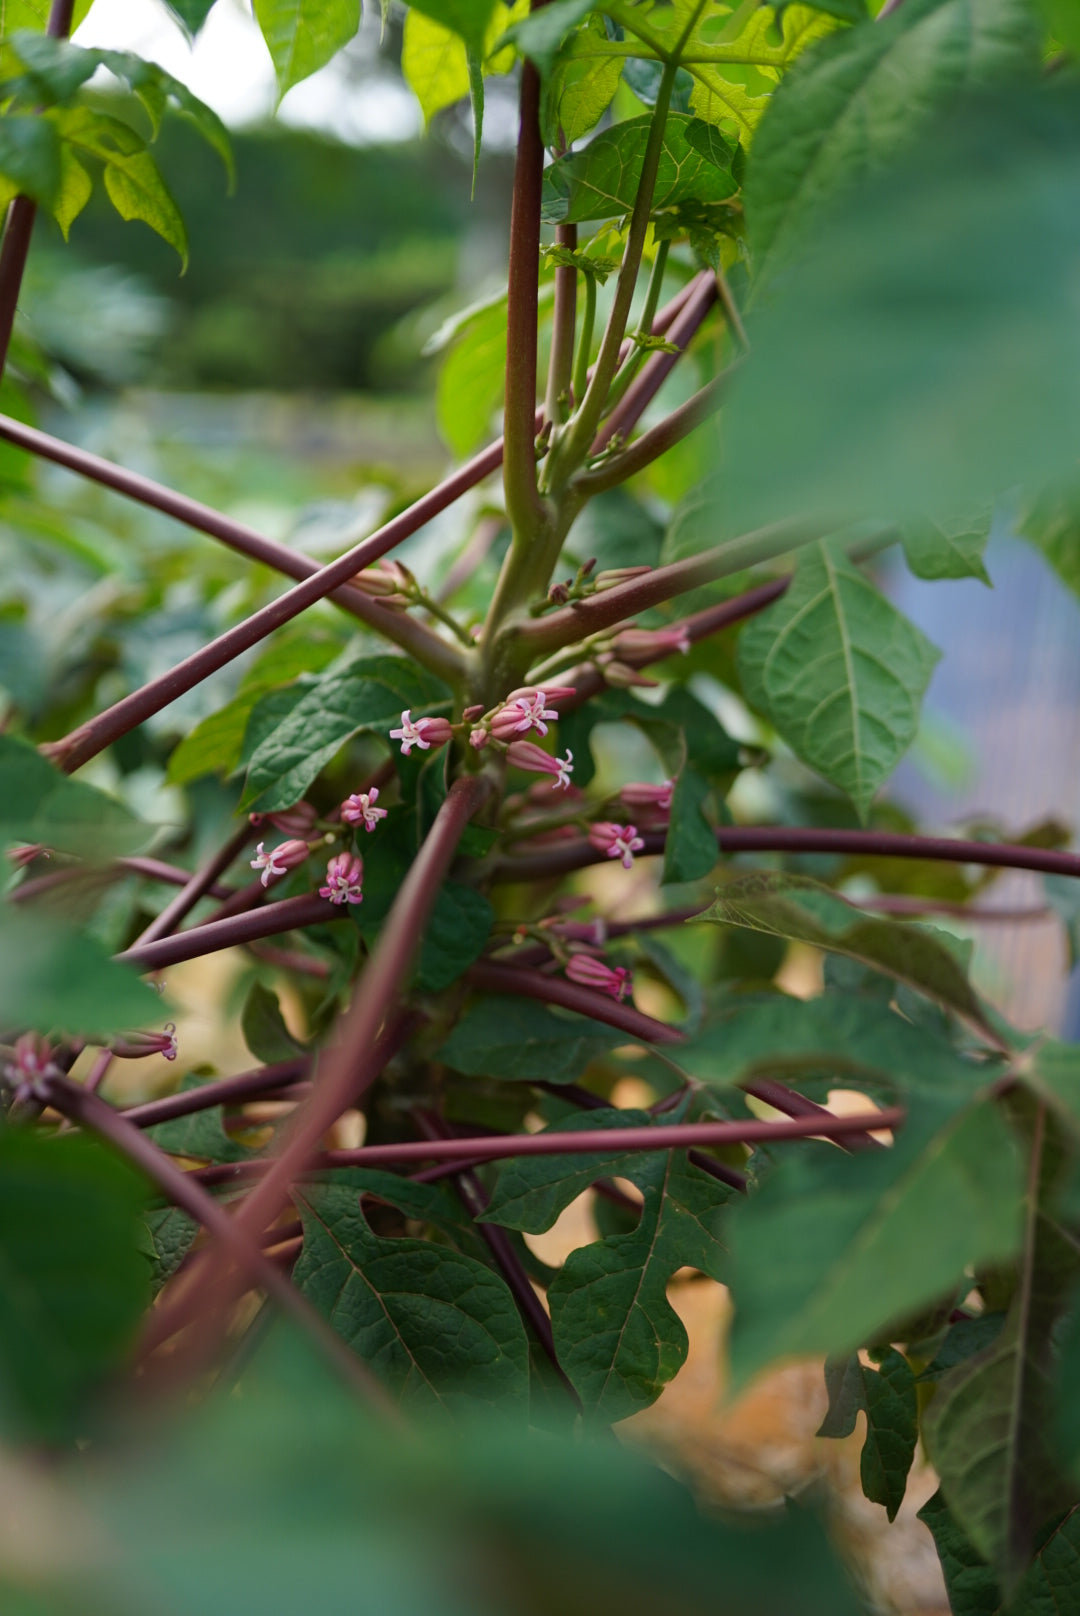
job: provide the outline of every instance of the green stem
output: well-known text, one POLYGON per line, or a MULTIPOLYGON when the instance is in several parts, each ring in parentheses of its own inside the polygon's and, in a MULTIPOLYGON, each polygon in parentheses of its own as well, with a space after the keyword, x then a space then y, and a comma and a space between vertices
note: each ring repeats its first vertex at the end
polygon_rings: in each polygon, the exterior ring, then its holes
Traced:
POLYGON ((507 513, 513 530, 514 547, 529 547, 543 523, 544 514, 537 487, 536 464, 537 340, 541 198, 544 155, 539 126, 540 82, 536 68, 527 61, 522 68, 520 91, 520 122, 511 216, 508 291, 508 334, 505 382, 504 447, 504 484, 507 513))
MULTIPOLYGON (((658 243, 647 292, 645 305, 635 332, 636 336, 647 336, 651 333, 667 263, 670 241, 664 240, 658 243)), ((607 408, 610 412, 619 403, 640 368, 645 356, 645 349, 636 342, 616 375, 608 395, 607 408)))
MULTIPOLYGON (((571 266, 556 266, 552 334, 545 407, 546 419, 555 425, 561 424, 568 414, 574 356, 577 300, 577 270, 571 266)), ((556 244, 572 251, 577 248, 577 225, 556 226, 556 244)))
POLYGON ((584 397, 588 387, 588 376, 589 360, 595 322, 596 304, 596 282, 593 276, 585 275, 585 306, 582 325, 573 372, 572 387, 575 404, 579 403, 584 397))

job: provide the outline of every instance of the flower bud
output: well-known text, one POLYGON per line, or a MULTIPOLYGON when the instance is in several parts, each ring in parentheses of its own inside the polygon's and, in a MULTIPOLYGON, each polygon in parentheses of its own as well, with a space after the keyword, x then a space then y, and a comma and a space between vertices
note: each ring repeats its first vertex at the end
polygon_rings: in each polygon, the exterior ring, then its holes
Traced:
POLYGON ((596 592, 602 592, 654 570, 648 566, 639 566, 616 569, 607 569, 598 574, 595 579, 596 592))
POLYGON ((475 704, 466 708, 462 713, 461 718, 463 723, 472 723, 483 715, 484 709, 483 704, 475 704))
POLYGON ((288 809, 270 812, 264 814, 256 813, 249 815, 249 820, 253 827, 261 828, 263 824, 268 823, 287 835, 298 837, 306 836, 313 828, 317 819, 317 811, 313 805, 305 801, 301 801, 288 809))
POLYGON ((677 653, 687 654, 692 646, 685 625, 657 631, 634 628, 623 630, 615 636, 613 643, 616 654, 620 657, 638 658, 654 660, 677 653))
POLYGON ((661 785, 633 782, 626 784, 620 789, 619 796, 626 805, 636 808, 642 807, 646 808, 653 807, 666 811, 671 809, 675 782, 669 778, 661 785))
POLYGON ((571 956, 565 968, 566 977, 580 985, 596 989, 619 1001, 623 1000, 630 988, 631 972, 622 966, 613 968, 588 954, 580 953, 571 956))
POLYGON ((636 670, 614 658, 610 660, 603 658, 599 659, 604 679, 609 686, 616 688, 647 687, 655 687, 658 682, 640 673, 636 670))
POLYGON ((178 1051, 175 1022, 168 1022, 161 1033, 138 1031, 126 1034, 112 1040, 108 1046, 114 1055, 121 1058, 131 1059, 160 1054, 170 1061, 176 1060, 178 1051))

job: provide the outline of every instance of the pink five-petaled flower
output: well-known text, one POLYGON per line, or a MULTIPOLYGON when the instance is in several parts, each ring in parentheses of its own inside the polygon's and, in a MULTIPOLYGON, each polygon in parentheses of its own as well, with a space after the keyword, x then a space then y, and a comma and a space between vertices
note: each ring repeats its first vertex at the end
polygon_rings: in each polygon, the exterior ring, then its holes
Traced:
POLYGON ((628 783, 622 787, 619 794, 621 799, 626 805, 634 808, 653 807, 666 811, 671 809, 675 782, 671 779, 666 779, 661 786, 635 782, 628 783))
POLYGON ((3 1075, 16 1089, 17 1094, 23 1095, 32 1092, 37 1081, 43 1077, 60 1075, 51 1043, 42 1035, 28 1031, 17 1038, 12 1050, 13 1058, 8 1060, 3 1067, 3 1075))
POLYGON ((177 1058, 178 1048, 175 1022, 168 1022, 161 1033, 137 1031, 112 1040, 109 1046, 113 1054, 122 1058, 139 1058, 159 1053, 171 1062, 177 1058))
POLYGON ((534 687, 525 687, 511 693, 504 705, 492 716, 491 732, 500 741, 509 741, 534 729, 541 735, 547 735, 547 720, 558 720, 558 711, 547 707, 547 702, 575 694, 573 687, 554 687, 547 690, 534 687))
POLYGON ((549 774, 555 777, 553 789, 569 789, 573 767, 573 755, 568 747, 565 760, 553 757, 532 742, 517 740, 510 743, 507 752, 507 761, 514 766, 529 771, 549 774))
POLYGON ((362 821, 368 834, 375 830, 380 819, 387 817, 387 810, 376 806, 380 791, 373 785, 367 792, 353 793, 341 805, 341 817, 347 824, 359 825, 362 821))
POLYGON ((624 825, 612 822, 596 822, 589 827, 588 838, 591 845, 609 858, 620 859, 625 869, 629 870, 632 866, 634 853, 643 849, 646 843, 638 836, 636 825, 624 825))
POLYGON ((265 843, 259 842, 256 849, 256 858, 250 861, 252 868, 261 870, 261 883, 266 888, 272 879, 280 878, 289 870, 301 864, 307 857, 310 850, 308 842, 298 839, 289 839, 267 853, 264 849, 265 843))
POLYGON ((630 988, 631 972, 625 967, 610 967, 602 961, 587 954, 573 954, 565 966, 566 977, 581 985, 594 988, 619 1001, 623 1000, 630 988))
POLYGON ((353 904, 362 902, 363 860, 357 855, 342 853, 331 858, 327 867, 326 882, 319 890, 321 896, 338 905, 346 902, 353 904))
POLYGON ((400 740, 402 755, 409 756, 412 745, 424 750, 443 745, 452 738, 453 730, 449 721, 442 717, 423 717, 413 721, 410 710, 403 710, 401 717, 401 728, 389 731, 391 738, 400 740))

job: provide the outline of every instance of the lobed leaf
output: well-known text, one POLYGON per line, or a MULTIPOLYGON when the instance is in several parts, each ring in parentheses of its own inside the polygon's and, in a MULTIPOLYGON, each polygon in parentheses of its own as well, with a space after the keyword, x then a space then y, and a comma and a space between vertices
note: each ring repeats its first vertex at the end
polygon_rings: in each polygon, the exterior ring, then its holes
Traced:
POLYGON ((867 1342, 888 1338, 888 1327, 906 1315, 951 1293, 969 1264, 1005 1260, 1018 1249, 1023 1176, 1014 1138, 992 1100, 980 1099, 958 1114, 925 1100, 912 1106, 892 1148, 847 1155, 823 1144, 789 1148, 755 1197, 731 1210, 727 1234, 733 1259, 727 1277, 737 1306, 731 1340, 732 1379, 737 1390, 766 1365, 788 1357, 850 1352, 867 1342))
POLYGON ((800 550, 792 583, 782 597, 745 627, 739 640, 739 667, 746 698, 767 716, 798 756, 848 795, 865 821, 873 798, 916 736, 922 698, 941 653, 834 547, 821 542, 800 550))
MULTIPOLYGON (((542 215, 547 223, 568 223, 615 218, 631 211, 637 194, 652 115, 646 115, 619 123, 595 136, 582 150, 556 160, 545 170, 542 215)), ((729 171, 718 167, 687 139, 687 128, 693 121, 688 115, 672 113, 668 116, 654 193, 653 210, 657 212, 685 201, 720 202, 736 194, 739 186, 729 171)))
POLYGON ((571 1082, 578 1079, 590 1061, 626 1040, 627 1035, 586 1017, 557 1013, 530 999, 491 996, 475 998, 435 1057, 465 1075, 491 1077, 516 1082, 571 1082))
POLYGON ((295 1191, 305 1233, 303 1252, 294 1271, 294 1281, 363 1360, 367 1361, 408 1410, 430 1414, 467 1415, 495 1408, 523 1419, 529 1410, 528 1342, 515 1303, 503 1280, 477 1261, 428 1242, 414 1239, 381 1239, 372 1232, 350 1188, 327 1185, 295 1191))
POLYGON ((716 903, 699 918, 717 923, 741 926, 845 955, 901 981, 978 1025, 985 1026, 982 1009, 956 954, 955 939, 928 926, 870 918, 830 890, 806 877, 770 872, 759 872, 736 880, 719 889, 716 903))

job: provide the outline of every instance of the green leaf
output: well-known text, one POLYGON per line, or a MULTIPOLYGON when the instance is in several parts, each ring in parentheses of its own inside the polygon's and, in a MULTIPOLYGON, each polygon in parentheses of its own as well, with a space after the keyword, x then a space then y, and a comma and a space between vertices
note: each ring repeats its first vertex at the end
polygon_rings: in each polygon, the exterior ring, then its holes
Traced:
POLYGON ((844 1439, 854 1432, 859 1412, 865 1412, 862 1383, 862 1367, 857 1353, 826 1356, 824 1367, 824 1379, 829 1402, 825 1417, 816 1434, 819 1438, 844 1439))
POLYGON ((187 268, 188 250, 186 230, 178 208, 153 158, 145 151, 113 160, 105 165, 104 176, 105 189, 117 211, 125 221, 140 220, 147 224, 178 252, 183 270, 187 268))
POLYGON ((458 980, 484 950, 495 918, 495 911, 486 896, 474 888, 449 880, 441 888, 432 914, 423 935, 417 971, 417 986, 424 992, 439 992, 458 980))
POLYGON ((731 172, 736 153, 736 146, 724 137, 714 124, 699 118, 694 118, 687 125, 685 131, 687 143, 716 167, 727 173, 731 172))
POLYGON ((506 32, 505 38, 515 43, 521 53, 535 64, 545 81, 552 73, 558 56, 569 35, 591 12, 597 0, 555 0, 512 25, 506 32))
POLYGON ((256 981, 250 988, 241 1013, 241 1030, 248 1049, 256 1059, 270 1065, 289 1060, 305 1053, 304 1045, 294 1038, 285 1025, 277 994, 256 981))
MULTIPOLYGON (((504 1227, 531 1233, 541 1233, 550 1229, 564 1209, 599 1177, 632 1177, 640 1152, 620 1152, 614 1142, 606 1142, 606 1149, 599 1142, 596 1155, 555 1155, 511 1158, 498 1164, 487 1210, 477 1221, 496 1223, 504 1227)), ((606 1135, 626 1127, 648 1126, 654 1120, 648 1112, 625 1108, 606 1108, 582 1113, 573 1120, 574 1132, 597 1132, 606 1135)))
POLYGON ((830 991, 808 1000, 773 994, 735 1003, 679 1051, 679 1065, 697 1079, 719 1087, 742 1084, 764 1073, 798 1086, 801 1078, 825 1071, 836 1080, 833 1086, 880 1080, 899 1096, 915 1092, 963 1103, 989 1078, 986 1067, 964 1059, 945 1039, 895 1013, 886 1001, 863 994, 830 991))
POLYGON ((709 783, 688 764, 678 775, 670 809, 662 877, 663 884, 693 881, 708 875, 716 865, 720 857, 714 832, 704 812, 704 804, 709 794, 709 783))
POLYGON ((144 1216, 150 1248, 153 1290, 156 1294, 178 1269, 194 1245, 200 1226, 194 1218, 177 1207, 167 1206, 148 1210, 144 1216))
POLYGON ((933 1381, 991 1345, 1000 1333, 1006 1316, 1000 1312, 991 1312, 961 1319, 950 1326, 931 1363, 918 1376, 919 1381, 933 1381))
POLYGON ((730 1348, 733 1385, 738 1389, 768 1364, 788 1357, 847 1352, 887 1336, 887 1328, 907 1314, 949 1294, 969 1264, 1004 1260, 1016 1250, 1020 1234, 1021 1164, 1012 1135, 992 1100, 981 1100, 941 1121, 941 1109, 927 1101, 911 1107, 892 1148, 847 1155, 823 1144, 789 1148, 750 1202, 732 1207, 727 1231, 733 1263, 727 1276, 737 1306, 730 1348))
POLYGON ((117 1371, 133 1342, 149 1290, 147 1261, 137 1248, 139 1217, 145 1198, 144 1185, 128 1166, 84 1137, 73 1135, 49 1138, 5 1127, 0 1133, 0 1416, 9 1438, 66 1439, 89 1391, 111 1372, 117 1371))
POLYGON ((992 511, 987 508, 966 519, 942 520, 914 519, 904 524, 901 534, 905 559, 914 576, 930 580, 973 576, 991 587, 983 558, 991 527, 992 511))
POLYGON ((53 208, 53 212, 66 242, 72 224, 91 199, 93 188, 91 178, 68 144, 63 142, 60 147, 60 186, 53 208))
POLYGON ((799 552, 793 582, 782 597, 745 627, 739 640, 739 669, 747 699, 768 717, 799 757, 849 796, 865 822, 873 797, 915 738, 923 696, 940 655, 918 628, 900 613, 835 547, 820 542, 799 552))
MULTIPOLYGON (((148 1137, 167 1154, 212 1163, 227 1163, 250 1159, 251 1151, 234 1141, 224 1128, 224 1106, 216 1105, 156 1124, 146 1130, 148 1137)), ((180 1093, 199 1089, 205 1080, 190 1073, 180 1085, 180 1093)))
POLYGON ((1069 1616, 1080 1607, 1080 1509, 1074 1508, 1057 1524, 1042 1544, 1008 1605, 1007 1616, 1069 1616))
MULTIPOLYGON (((596 14, 589 17, 584 27, 567 41, 545 86, 543 109, 546 144, 555 145, 559 129, 568 145, 572 145, 594 127, 614 98, 623 73, 624 58, 596 53, 597 43, 607 41, 603 20, 596 14)), ((558 2, 534 13, 528 19, 530 23, 542 23, 558 10, 558 2)))
POLYGON ((507 301, 503 296, 479 307, 462 322, 439 369, 436 391, 436 415, 440 433, 453 451, 460 456, 470 454, 489 433, 492 415, 502 400, 507 349, 507 301))
POLYGON ((154 1442, 140 1443, 126 1464, 79 1468, 79 1491, 59 1520, 88 1520, 93 1542, 107 1542, 112 1552, 104 1569, 80 1567, 74 1610, 85 1616, 101 1586, 103 1613, 132 1607, 134 1587, 143 1607, 180 1616, 233 1616, 253 1608, 268 1616, 310 1611, 315 1616, 370 1610, 382 1616, 483 1616, 490 1614, 664 1611, 664 1616, 698 1616, 717 1609, 717 1588, 722 1586, 723 1616, 792 1616, 792 1590, 797 1589, 798 1616, 856 1616, 861 1604, 813 1515, 796 1506, 744 1523, 701 1510, 689 1490, 641 1453, 619 1442, 591 1443, 526 1432, 507 1421, 482 1420, 432 1430, 412 1421, 407 1434, 390 1435, 293 1336, 288 1360, 276 1325, 247 1368, 237 1394, 208 1399, 154 1442))
MULTIPOLYGON (((28 29, 44 32, 48 22, 51 8, 51 0, 4 0, 3 32, 6 37, 21 29, 28 29)), ((71 26, 72 30, 76 29, 88 13, 93 0, 75 0, 71 26)))
POLYGON ((1062 473, 1075 460, 1075 440, 1066 425, 1080 412, 1080 335, 1072 318, 1073 268, 1080 245, 1080 103, 1065 85, 961 105, 924 145, 859 191, 817 234, 811 251, 749 323, 754 352, 734 384, 724 418, 731 520, 743 528, 798 510, 901 519, 985 502, 1021 483, 1037 485, 1062 473), (1011 219, 1007 241, 1000 240, 1000 219, 1011 219))
POLYGON ((1049 1442, 1053 1389, 1052 1331, 1063 1309, 1065 1289, 1080 1263, 1075 1240, 1049 1218, 1043 1208, 1042 1179, 1038 1194, 1027 1196, 1025 1244, 1020 1273, 1004 1325, 989 1346, 942 1376, 927 1414, 923 1432, 950 1511, 979 1554, 993 1566, 1008 1589, 1014 1587, 1028 1561, 1039 1529, 1071 1502, 1070 1491, 1053 1462, 1049 1442))
POLYGON ((254 13, 273 60, 280 95, 327 64, 357 33, 361 18, 361 0, 253 0, 254 13))
POLYGON ((423 1240, 381 1239, 374 1235, 358 1206, 355 1190, 327 1185, 295 1192, 305 1231, 304 1249, 294 1271, 294 1281, 362 1359, 368 1362, 409 1411, 464 1415, 494 1408, 525 1418, 529 1409, 528 1345, 520 1316, 505 1282, 479 1262, 423 1240))
POLYGON ((1080 486, 1075 477, 1066 476, 1028 496, 1017 519, 1016 530, 1034 545, 1054 569, 1063 583, 1075 594, 1080 594, 1080 486))
POLYGON ((161 1022, 162 1000, 129 966, 114 961, 102 944, 51 919, 6 907, 0 909, 0 955, 5 965, 0 977, 0 1027, 17 1031, 29 1029, 45 1032, 57 1030, 91 1039, 161 1022))
POLYGON ((415 8, 410 8, 405 19, 402 50, 402 71, 408 84, 418 98, 426 124, 440 111, 469 95, 470 81, 466 48, 460 36, 415 8))
POLYGON ((181 24, 189 38, 194 39, 202 28, 216 0, 166 0, 167 8, 181 24))
POLYGON ((411 709, 414 717, 448 703, 450 693, 440 680, 403 658, 386 655, 359 657, 351 651, 309 686, 281 722, 261 737, 250 756, 241 809, 268 812, 294 805, 318 774, 347 741, 361 732, 373 732, 387 738, 390 728, 400 724, 401 711, 411 709))
POLYGON ((61 185, 60 145, 54 124, 47 118, 31 115, 24 116, 9 113, 0 118, 0 172, 17 190, 51 209, 57 202, 61 185))
POLYGON ((939 1489, 918 1512, 918 1518, 926 1524, 933 1536, 941 1564, 953 1616, 997 1616, 1001 1609, 1001 1593, 995 1574, 956 1524, 939 1489))
POLYGON ((153 829, 136 818, 123 804, 90 785, 68 778, 29 744, 9 734, 0 734, 0 844, 39 843, 58 851, 102 861, 145 848, 154 835, 153 829))
POLYGON ((585 1017, 558 1014, 541 1004, 528 999, 494 996, 474 1000, 435 1057, 465 1075, 490 1077, 519 1082, 572 1082, 579 1078, 590 1061, 626 1040, 625 1034, 585 1017))
POLYGON ((687 688, 674 685, 660 703, 644 703, 628 691, 608 690, 560 719, 560 744, 570 746, 574 753, 576 785, 587 786, 595 776, 595 761, 591 748, 591 734, 597 723, 622 724, 628 719, 639 725, 657 751, 667 769, 672 746, 680 746, 679 731, 685 738, 686 748, 696 772, 721 789, 726 789, 739 766, 740 747, 708 709, 687 688))
POLYGON ((719 1278, 725 1250, 720 1242, 720 1212, 735 1192, 689 1162, 685 1152, 670 1151, 638 1157, 625 1173, 641 1190, 645 1199, 637 1229, 573 1250, 547 1291, 558 1358, 580 1395, 587 1417, 599 1422, 615 1422, 651 1405, 685 1362, 688 1344, 685 1328, 667 1300, 666 1285, 678 1267, 690 1265, 712 1278, 719 1278))
POLYGON ((931 114, 958 92, 983 84, 1020 67, 1036 67, 1039 29, 1025 0, 923 0, 908 0, 876 26, 835 32, 808 51, 776 89, 754 141, 746 181, 746 210, 758 275, 771 274, 797 248, 809 224, 838 191, 894 157, 931 114))
POLYGON ((419 0, 411 0, 414 7, 437 22, 459 34, 467 46, 479 53, 483 50, 489 27, 495 8, 495 0, 419 0))
POLYGON ((258 689, 243 692, 216 712, 209 715, 184 736, 170 756, 165 778, 171 784, 182 785, 210 774, 227 776, 238 764, 248 720, 261 694, 258 689))
POLYGON ((1064 1043, 1045 1037, 1016 1061, 1016 1074, 1028 1089, 1051 1106, 1074 1136, 1080 1133, 1080 1045, 1064 1043))
POLYGON ((867 1429, 860 1463, 863 1492, 868 1499, 884 1506, 889 1520, 893 1521, 904 1499, 908 1476, 918 1442, 918 1402, 914 1375, 905 1357, 891 1346, 880 1355, 877 1372, 860 1365, 867 1429))
POLYGON ((741 926, 848 956, 905 983, 980 1026, 985 1026, 983 1013, 962 965, 956 960, 954 939, 927 926, 869 918, 829 889, 809 878, 772 872, 758 872, 736 880, 719 889, 716 903, 699 918, 717 923, 741 926))
MULTIPOLYGON (((569 223, 620 217, 632 209, 640 183, 642 166, 652 115, 645 115, 615 125, 595 136, 582 150, 556 160, 544 173, 542 217, 547 223, 569 223)), ((654 194, 653 212, 693 199, 702 202, 720 202, 734 195, 739 187, 730 172, 719 168, 688 141, 687 128, 694 120, 685 114, 672 113, 667 121, 654 194)))

